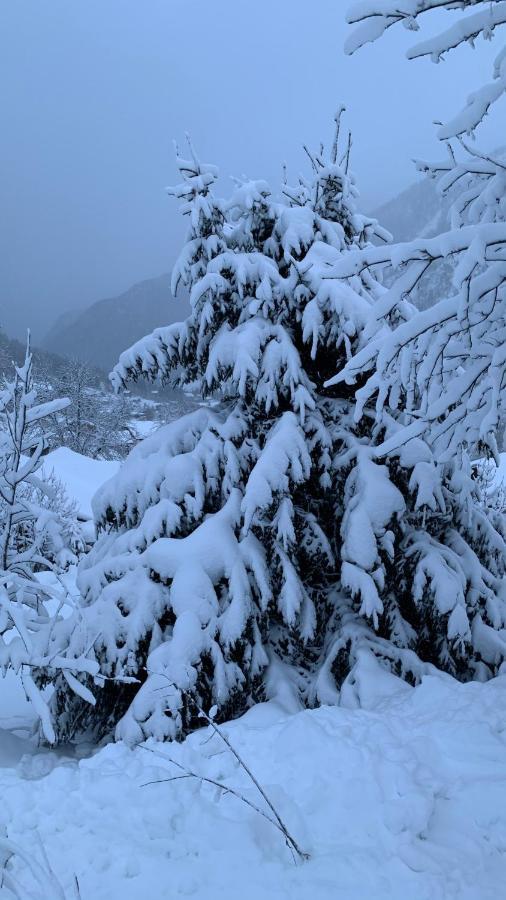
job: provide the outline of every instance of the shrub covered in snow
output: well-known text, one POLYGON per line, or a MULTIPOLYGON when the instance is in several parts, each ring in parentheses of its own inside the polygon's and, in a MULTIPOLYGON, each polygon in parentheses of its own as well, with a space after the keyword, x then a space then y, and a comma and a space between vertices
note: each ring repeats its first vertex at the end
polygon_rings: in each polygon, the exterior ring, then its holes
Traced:
POLYGON ((67 596, 40 580, 39 572, 49 570, 57 573, 75 558, 72 545, 74 537, 65 514, 69 510, 55 491, 55 485, 39 477, 43 451, 45 447, 42 424, 47 417, 67 404, 68 400, 56 400, 43 404, 37 404, 32 377, 32 359, 28 345, 24 365, 16 368, 14 379, 0 386, 0 670, 4 676, 9 669, 19 672, 27 697, 33 704, 40 719, 44 736, 50 742, 55 742, 55 731, 46 701, 40 689, 60 673, 71 690, 77 689, 82 697, 93 703, 92 696, 73 673, 96 674, 98 667, 95 661, 85 658, 71 658, 66 655, 67 637, 66 626, 59 614, 67 596))

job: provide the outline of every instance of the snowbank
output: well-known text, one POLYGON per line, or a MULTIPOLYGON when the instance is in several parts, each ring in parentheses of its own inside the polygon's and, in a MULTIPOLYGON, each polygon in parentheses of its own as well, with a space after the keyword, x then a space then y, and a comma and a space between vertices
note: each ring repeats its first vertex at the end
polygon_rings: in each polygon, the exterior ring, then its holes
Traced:
MULTIPOLYGON (((189 896, 198 900, 337 900, 494 900, 503 895, 506 873, 506 676, 484 684, 459 684, 447 677, 427 677, 417 689, 380 679, 383 700, 370 696, 376 710, 326 708, 289 714, 274 702, 258 706, 225 730, 263 784, 301 846, 312 854, 309 862, 295 867, 287 847, 271 825, 231 795, 191 779, 142 786, 147 782, 182 773, 142 747, 132 751, 121 744, 109 745, 90 758, 80 760, 47 752, 26 753, 27 742, 7 740, 0 760, 1 819, 6 823, 9 838, 40 858, 39 834, 53 868, 70 898, 73 873, 78 877, 82 900, 166 900, 189 896)), ((253 802, 262 802, 219 738, 205 728, 180 744, 148 746, 217 781, 237 787, 253 802)), ((32 886, 26 867, 15 861, 14 870, 26 889, 32 886)))
POLYGON ((499 466, 495 468, 489 467, 493 473, 493 488, 504 488, 506 485, 506 453, 499 453, 499 466))
POLYGON ((129 423, 130 428, 134 431, 138 439, 141 440, 150 435, 158 428, 160 427, 160 422, 154 420, 140 419, 132 419, 129 423))
POLYGON ((48 474, 52 471, 65 485, 68 495, 77 502, 79 516, 85 519, 92 519, 91 499, 101 485, 118 471, 120 465, 119 461, 95 460, 80 454, 65 447, 61 447, 49 453, 44 459, 42 474, 48 474))

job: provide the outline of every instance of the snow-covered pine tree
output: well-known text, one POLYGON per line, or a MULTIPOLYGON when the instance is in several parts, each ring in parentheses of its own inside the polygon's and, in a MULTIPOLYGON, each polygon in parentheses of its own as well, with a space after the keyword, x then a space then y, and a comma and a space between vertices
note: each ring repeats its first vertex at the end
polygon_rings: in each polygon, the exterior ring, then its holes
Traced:
POLYGON ((161 328, 123 354, 113 376, 117 385, 141 375, 199 387, 206 402, 201 409, 163 428, 134 449, 118 475, 97 494, 94 506, 101 537, 79 573, 87 631, 98 635, 92 649, 104 675, 124 681, 108 681, 98 696, 93 723, 76 701, 69 704, 65 684, 55 697, 62 735, 70 735, 78 722, 103 734, 116 727, 116 735, 132 743, 150 735, 174 739, 197 723, 192 697, 203 707, 217 706, 219 719, 235 715, 274 689, 285 675, 291 691, 311 703, 317 700, 316 668, 332 622, 328 585, 335 580, 335 550, 342 502, 334 481, 343 477, 334 460, 343 450, 351 417, 348 388, 325 390, 324 381, 360 346, 363 329, 382 290, 366 270, 346 281, 321 279, 324 263, 365 245, 374 234, 385 238, 376 223, 357 214, 355 185, 348 173, 349 144, 339 160, 338 134, 330 152, 312 155, 313 176, 277 203, 264 182, 239 182, 229 202, 214 198, 215 168, 201 164, 190 147, 189 159, 177 158, 182 181, 171 193, 181 199, 190 223, 188 240, 173 273, 173 290, 182 282, 190 292, 192 311, 186 322, 161 328), (125 685, 124 678, 138 678, 143 684, 125 685))
POLYGON ((55 575, 71 561, 75 561, 69 543, 67 524, 47 500, 53 488, 38 476, 45 445, 43 425, 46 418, 67 405, 68 400, 54 400, 49 403, 37 404, 32 375, 32 359, 28 340, 24 365, 15 368, 14 380, 5 382, 0 388, 0 669, 3 675, 11 669, 19 673, 24 688, 37 713, 45 739, 51 743, 55 741, 55 732, 48 706, 40 689, 61 673, 71 691, 77 688, 83 701, 93 702, 92 694, 75 678, 76 674, 94 675, 99 667, 86 657, 72 658, 66 655, 66 627, 60 617, 61 608, 68 598, 55 577, 53 587, 36 576, 41 571, 52 571, 55 575), (59 627, 61 643, 55 635, 59 627))

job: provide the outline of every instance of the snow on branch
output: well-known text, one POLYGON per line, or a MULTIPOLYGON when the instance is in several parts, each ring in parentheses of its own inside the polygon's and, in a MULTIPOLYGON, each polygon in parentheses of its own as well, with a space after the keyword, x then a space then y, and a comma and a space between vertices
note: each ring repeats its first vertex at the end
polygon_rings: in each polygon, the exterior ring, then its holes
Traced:
POLYGON ((419 168, 438 181, 440 189, 450 199, 451 229, 435 238, 419 239, 394 246, 352 251, 346 258, 328 265, 326 278, 347 278, 367 267, 390 268, 395 275, 392 286, 377 306, 377 316, 385 322, 424 278, 438 260, 449 259, 453 268, 453 292, 429 309, 400 321, 395 329, 379 331, 327 384, 334 385, 344 382, 355 384, 368 371, 368 380, 359 387, 356 416, 359 420, 364 409, 375 398, 377 420, 382 421, 386 410, 397 408, 400 398, 406 398, 404 426, 381 445, 379 454, 389 453, 414 437, 424 435, 442 459, 450 459, 462 442, 476 449, 481 444, 487 445, 492 455, 496 453, 495 433, 506 405, 506 388, 504 299, 506 287, 506 171, 504 153, 488 154, 470 147, 461 139, 466 156, 460 160, 452 149, 447 160, 433 164, 419 162, 419 168))
MULTIPOLYGON (((418 31, 420 27, 419 19, 426 13, 436 11, 459 12, 459 19, 448 28, 438 32, 435 36, 419 43, 408 51, 408 58, 412 59, 427 56, 437 63, 447 54, 464 43, 473 46, 479 36, 490 41, 498 30, 506 23, 506 0, 404 0, 401 4, 394 0, 363 0, 352 6, 347 17, 348 22, 357 26, 345 45, 346 52, 352 54, 366 43, 376 41, 391 27, 401 23, 409 30, 418 31), (476 7, 477 11, 466 16, 468 9, 476 7)), ((479 88, 470 95, 464 108, 454 117, 439 129, 438 135, 443 141, 460 135, 472 133, 484 119, 490 108, 506 91, 506 47, 495 58, 493 66, 493 80, 479 88)))

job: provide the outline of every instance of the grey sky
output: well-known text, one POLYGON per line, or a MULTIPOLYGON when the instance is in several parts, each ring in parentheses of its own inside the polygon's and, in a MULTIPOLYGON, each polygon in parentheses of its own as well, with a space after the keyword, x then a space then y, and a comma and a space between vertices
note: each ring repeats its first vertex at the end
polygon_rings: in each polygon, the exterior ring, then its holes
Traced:
POLYGON ((223 175, 240 174, 266 178, 276 188, 284 159, 295 175, 306 165, 300 144, 316 145, 331 134, 331 118, 337 103, 346 102, 354 135, 353 164, 367 211, 401 189, 413 178, 412 156, 438 156, 432 121, 452 113, 466 95, 490 73, 490 48, 481 46, 475 53, 464 47, 441 68, 425 60, 409 63, 402 57, 412 35, 401 29, 350 59, 344 53, 346 0, 77 0, 1 0, 0 15, 0 323, 11 335, 31 326, 37 339, 59 313, 120 292, 136 281, 169 270, 184 231, 174 201, 167 197, 163 187, 175 179, 171 141, 189 130, 201 158, 218 164, 223 175))

